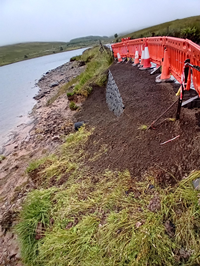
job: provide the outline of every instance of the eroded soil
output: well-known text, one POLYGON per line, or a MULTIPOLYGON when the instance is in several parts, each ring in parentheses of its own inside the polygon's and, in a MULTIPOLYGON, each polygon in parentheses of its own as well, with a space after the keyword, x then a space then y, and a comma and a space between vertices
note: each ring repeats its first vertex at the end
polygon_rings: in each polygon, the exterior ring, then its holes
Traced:
POLYGON ((176 100, 175 91, 178 85, 172 84, 159 84, 155 83, 155 76, 150 76, 148 71, 142 71, 130 64, 114 64, 110 69, 121 94, 125 108, 124 112, 120 117, 116 117, 108 108, 105 101, 106 88, 95 88, 89 98, 82 106, 82 111, 75 115, 77 120, 82 121, 87 121, 88 126, 95 127, 95 131, 91 136, 87 144, 88 159, 104 146, 106 150, 103 156, 94 161, 88 161, 89 165, 96 171, 101 172, 105 169, 120 170, 128 169, 133 177, 140 178, 147 171, 155 175, 159 182, 163 184, 174 183, 176 179, 180 179, 187 175, 190 171, 199 167, 200 160, 199 129, 196 117, 199 117, 199 110, 195 109, 191 110, 182 108, 180 120, 173 122, 169 118, 175 118, 177 104, 163 117, 155 125, 155 129, 145 130, 140 129, 141 124, 148 126, 176 100), (165 145, 160 144, 179 135, 181 136, 165 145))

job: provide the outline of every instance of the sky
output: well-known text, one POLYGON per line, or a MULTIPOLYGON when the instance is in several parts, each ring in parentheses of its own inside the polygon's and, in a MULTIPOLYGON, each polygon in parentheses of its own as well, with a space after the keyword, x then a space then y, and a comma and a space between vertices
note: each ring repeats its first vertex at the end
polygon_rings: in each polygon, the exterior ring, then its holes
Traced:
POLYGON ((186 17, 200 15, 200 0, 0 0, 0 45, 13 44, 13 43, 37 41, 62 41, 66 42, 74 38, 92 35, 107 36, 113 36, 116 32, 117 34, 131 32, 139 29, 169 21, 186 17))

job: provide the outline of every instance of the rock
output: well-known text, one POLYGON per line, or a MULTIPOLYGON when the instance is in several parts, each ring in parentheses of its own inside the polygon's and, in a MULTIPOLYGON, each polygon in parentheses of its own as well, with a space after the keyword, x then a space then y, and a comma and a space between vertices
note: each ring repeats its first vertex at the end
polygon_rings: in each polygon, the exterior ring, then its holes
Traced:
POLYGON ((197 179, 192 181, 193 185, 195 190, 200 190, 200 178, 197 179))
POLYGON ((38 100, 44 97, 46 93, 44 92, 42 93, 41 93, 33 97, 35 100, 38 100))
POLYGON ((149 210, 153 212, 156 212, 161 209, 161 204, 159 195, 155 195, 150 201, 148 207, 149 210))
POLYGON ((167 220, 164 225, 165 225, 165 229, 167 233, 170 237, 174 237, 175 233, 175 225, 169 220, 167 220))
POLYGON ((40 221, 37 226, 36 231, 35 239, 38 240, 44 237, 44 226, 40 221))
POLYGON ((79 128, 84 125, 85 122, 83 121, 79 122, 74 123, 74 127, 77 132, 79 128))
POLYGON ((20 258, 21 260, 21 256, 20 252, 18 252, 15 257, 15 258, 19 260, 20 258))
POLYGON ((57 82, 53 82, 55 83, 51 83, 50 86, 51 88, 54 87, 58 86, 60 84, 57 82))
POLYGON ((55 135, 57 136, 52 137, 52 141, 56 141, 61 139, 60 138, 59 135, 55 135))
POLYGON ((9 255, 10 259, 14 257, 16 255, 18 251, 16 248, 12 248, 9 252, 9 255))
POLYGON ((80 67, 85 65, 85 62, 84 61, 80 61, 78 65, 80 67))

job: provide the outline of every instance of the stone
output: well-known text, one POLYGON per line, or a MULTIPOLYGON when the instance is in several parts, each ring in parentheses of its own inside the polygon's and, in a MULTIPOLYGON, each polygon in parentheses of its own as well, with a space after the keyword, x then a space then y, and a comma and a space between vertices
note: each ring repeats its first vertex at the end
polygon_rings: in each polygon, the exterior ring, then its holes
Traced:
POLYGON ((200 190, 200 178, 197 179, 192 181, 193 185, 195 190, 200 190))
POLYGON ((51 89, 53 87, 55 87, 59 85, 59 83, 58 82, 54 82, 50 84, 51 89))
POLYGON ((74 129, 77 131, 80 127, 84 125, 85 122, 83 121, 79 122, 76 122, 74 125, 74 129))
POLYGON ((52 137, 52 141, 56 141, 60 139, 59 135, 55 135, 57 136, 52 137))

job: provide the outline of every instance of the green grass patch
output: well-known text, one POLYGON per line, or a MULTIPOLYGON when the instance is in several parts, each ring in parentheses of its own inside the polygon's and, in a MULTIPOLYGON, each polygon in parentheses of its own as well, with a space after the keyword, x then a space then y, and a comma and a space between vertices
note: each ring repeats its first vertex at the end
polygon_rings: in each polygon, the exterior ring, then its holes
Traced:
POLYGON ((83 53, 79 59, 81 61, 87 62, 86 63, 86 67, 85 71, 78 76, 67 83, 60 88, 57 94, 50 99, 47 104, 48 105, 52 104, 58 97, 64 93, 71 93, 79 95, 86 97, 91 93, 93 85, 94 86, 103 86, 106 84, 107 80, 107 74, 106 72, 108 68, 112 63, 113 59, 111 51, 107 48, 105 48, 103 52, 99 51, 100 46, 96 46, 94 47, 89 49, 83 52, 83 53), (68 89, 69 91, 73 85, 74 87, 73 91, 68 92, 68 89))
POLYGON ((74 92, 68 92, 67 95, 69 97, 74 95, 74 92))
MULTIPOLYGON (((29 195, 23 207, 17 229, 21 245, 23 261, 28 265, 109 265, 140 265, 158 266, 163 265, 199 265, 200 261, 200 211, 199 192, 192 187, 192 180, 200 177, 200 171, 195 172, 172 187, 161 188, 153 176, 147 175, 142 182, 136 182, 130 175, 128 171, 121 172, 108 170, 101 174, 94 173, 85 164, 86 153, 84 149, 91 132, 82 127, 78 132, 69 135, 57 155, 50 158, 39 166, 38 174, 43 181, 38 185, 38 189, 29 195), (65 176, 66 178, 61 186, 49 187, 47 182, 54 177, 59 182, 65 176), (43 225, 43 230, 40 239, 36 239, 38 235, 38 224, 43 225)), ((106 147, 102 147, 101 156, 106 152, 106 147)))
POLYGON ((21 254, 24 259, 24 263, 27 265, 40 265, 37 259, 38 257, 38 252, 40 248, 42 240, 37 239, 36 240, 37 236, 36 232, 39 224, 43 225, 42 226, 42 230, 37 234, 43 235, 45 230, 49 226, 50 214, 50 210, 52 207, 51 197, 55 190, 56 189, 47 190, 36 190, 30 193, 29 194, 23 207, 23 209, 20 215, 21 222, 16 226, 16 230, 20 237, 21 250, 21 254))
POLYGON ((71 101, 69 105, 69 108, 72 110, 77 110, 78 108, 78 106, 74 103, 76 102, 71 101))
POLYGON ((99 47, 94 47, 93 49, 89 49, 82 54, 81 60, 87 62, 86 69, 79 77, 79 81, 76 86, 75 85, 74 91, 76 94, 80 94, 87 97, 91 91, 92 84, 93 85, 104 85, 107 80, 107 75, 105 72, 112 62, 112 56, 111 52, 107 49, 105 49, 102 53, 99 51, 99 47))

